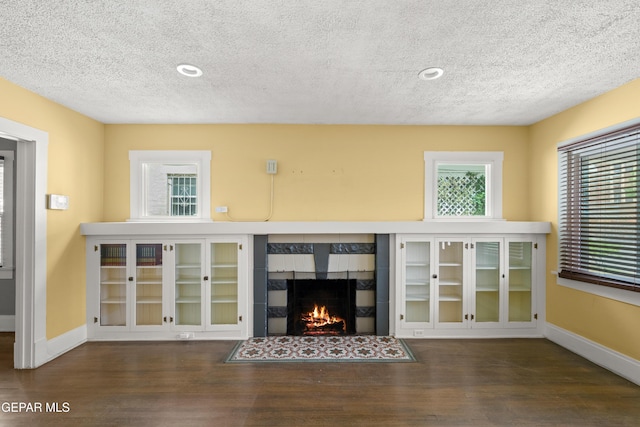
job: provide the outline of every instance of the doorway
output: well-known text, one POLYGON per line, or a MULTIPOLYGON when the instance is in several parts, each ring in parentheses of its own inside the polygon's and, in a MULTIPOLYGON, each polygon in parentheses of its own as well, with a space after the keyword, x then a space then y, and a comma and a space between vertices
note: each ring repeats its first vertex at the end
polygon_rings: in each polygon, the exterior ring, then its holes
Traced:
POLYGON ((14 368, 19 369, 27 369, 37 367, 48 361, 46 331, 46 267, 47 263, 46 244, 46 211, 45 206, 47 178, 48 133, 14 121, 0 117, 0 137, 16 141, 16 155, 14 164, 15 176, 15 256, 15 325, 14 368))
POLYGON ((15 198, 16 190, 15 186, 14 161, 18 141, 0 137, 0 332, 15 332, 15 276, 14 272, 15 258, 15 198))

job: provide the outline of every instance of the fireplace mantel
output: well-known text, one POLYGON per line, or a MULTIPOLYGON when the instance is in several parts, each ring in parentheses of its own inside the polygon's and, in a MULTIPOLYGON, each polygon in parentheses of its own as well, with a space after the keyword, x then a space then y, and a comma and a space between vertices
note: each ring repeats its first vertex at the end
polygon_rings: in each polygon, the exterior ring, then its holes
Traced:
POLYGON ((237 234, 258 235, 285 234, 429 234, 463 235, 474 234, 549 234, 552 226, 547 222, 494 221, 420 221, 384 222, 364 221, 274 222, 112 222, 82 223, 80 230, 82 235, 91 236, 129 235, 144 236, 160 235, 165 236, 176 235, 189 236, 237 234))

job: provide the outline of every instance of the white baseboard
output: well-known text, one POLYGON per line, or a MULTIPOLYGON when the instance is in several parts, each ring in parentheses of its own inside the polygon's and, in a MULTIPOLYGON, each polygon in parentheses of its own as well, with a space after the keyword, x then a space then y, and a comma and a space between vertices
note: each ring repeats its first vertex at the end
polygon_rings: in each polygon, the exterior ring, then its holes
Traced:
POLYGON ((15 315, 0 315, 0 332, 15 332, 15 315))
POLYGON ((546 337, 557 344, 614 373, 636 384, 640 385, 640 361, 639 361, 566 330, 551 324, 547 323, 546 328, 546 337))
POLYGON ((82 326, 67 332, 59 336, 47 341, 46 345, 47 353, 47 359, 44 363, 48 362, 84 343, 87 341, 87 330, 86 325, 82 325, 82 326))

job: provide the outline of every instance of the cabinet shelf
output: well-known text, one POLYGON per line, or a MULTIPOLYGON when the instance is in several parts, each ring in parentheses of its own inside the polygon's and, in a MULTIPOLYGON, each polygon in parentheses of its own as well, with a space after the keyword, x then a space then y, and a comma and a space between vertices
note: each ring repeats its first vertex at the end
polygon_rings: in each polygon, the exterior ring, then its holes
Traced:
POLYGON ((175 285, 198 285, 198 287, 201 283, 201 281, 198 277, 198 279, 177 279, 175 283, 177 284, 175 285))
POLYGON ((424 294, 414 293, 416 294, 411 293, 407 293, 405 299, 407 302, 412 301, 410 302, 415 302, 430 301, 430 297, 429 294, 424 294))
POLYGON ((406 284, 408 286, 427 286, 429 285, 429 281, 425 279, 426 280, 415 280, 407 281, 406 284))
POLYGON ((216 304, 221 304, 236 303, 237 301, 237 296, 233 295, 223 295, 219 296, 213 296, 211 299, 211 303, 216 304))
POLYGON ((499 288, 495 286, 485 285, 486 286, 479 285, 481 286, 476 286, 476 291, 479 292, 499 292, 499 288))
POLYGON ((101 299, 100 302, 102 304, 122 304, 126 303, 126 297, 109 297, 107 298, 101 299))
POLYGON ((509 292, 531 292, 531 288, 529 287, 523 286, 513 285, 509 287, 509 292))
POLYGON ((139 285, 157 285, 161 286, 162 284, 162 283, 161 279, 157 279, 155 280, 138 280, 135 282, 139 285))
POLYGON ((142 297, 137 297, 136 302, 138 304, 157 304, 162 303, 162 297, 160 296, 140 296, 142 297))
POLYGON ((221 285, 232 284, 236 284, 239 282, 235 279, 221 279, 219 280, 212 280, 211 283, 213 285, 221 285))
POLYGON ((439 266, 442 267, 462 267, 462 263, 439 263, 439 266))
POLYGON ((430 264, 425 262, 407 262, 406 265, 406 267, 429 267, 430 264))
POLYGON ((499 269, 499 267, 494 265, 477 265, 476 268, 476 270, 490 270, 494 271, 499 269))
POLYGON ((462 284, 462 282, 461 281, 451 280, 440 280, 439 283, 440 286, 461 286, 462 284))
POLYGON ((458 302, 462 301, 462 298, 459 296, 441 296, 439 299, 440 302, 458 302))
POLYGON ((200 264, 188 264, 184 263, 186 264, 176 264, 176 269, 200 269, 200 264))
POLYGON ((237 264, 231 263, 219 263, 217 264, 213 264, 211 265, 212 269, 217 268, 237 268, 238 266, 237 264))
POLYGON ((126 284, 126 280, 106 280, 99 283, 102 285, 124 285, 126 284))
POLYGON ((200 297, 178 297, 175 302, 179 304, 200 304, 201 300, 200 297))

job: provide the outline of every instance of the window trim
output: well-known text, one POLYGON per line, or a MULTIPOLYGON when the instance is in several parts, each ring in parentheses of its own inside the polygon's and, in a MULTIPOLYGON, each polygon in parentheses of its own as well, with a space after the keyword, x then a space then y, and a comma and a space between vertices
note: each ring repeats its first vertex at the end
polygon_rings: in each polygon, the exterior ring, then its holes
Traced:
POLYGON ((502 175, 504 153, 496 151, 482 151, 476 152, 464 151, 458 152, 436 151, 424 151, 425 171, 424 204, 424 221, 491 221, 502 220, 502 175), (483 216, 437 216, 437 166, 444 163, 457 164, 475 164, 488 166, 487 193, 487 215, 483 216))
POLYGON ((128 221, 165 222, 206 222, 211 221, 211 188, 210 177, 211 152, 203 150, 130 150, 129 154, 130 166, 130 217, 128 221), (198 178, 197 182, 198 202, 197 215, 188 217, 172 216, 144 216, 146 210, 145 186, 144 164, 151 163, 177 163, 175 162, 196 164, 198 178))
POLYGON ((13 249, 14 245, 14 224, 13 220, 14 206, 14 165, 15 155, 13 151, 9 150, 0 150, 0 157, 4 158, 4 162, 3 193, 5 197, 4 204, 4 213, 2 217, 3 225, 2 230, 9 232, 3 232, 1 236, 2 240, 2 246, 3 250, 0 271, 0 279, 13 279, 15 270, 13 249), (5 226, 8 224, 12 225, 9 227, 5 226))
MULTIPOLYGON (((561 223, 562 189, 562 180, 560 174, 562 162, 561 156, 557 155, 557 221, 558 227, 557 250, 557 259, 558 271, 551 272, 557 277, 556 282, 559 285, 591 294, 626 303, 640 307, 640 292, 633 290, 614 287, 605 285, 582 281, 575 279, 564 278, 559 276, 561 249, 561 231, 558 225, 561 223)), ((610 134, 621 132, 627 128, 640 126, 640 118, 637 118, 600 129, 557 143, 557 150, 575 144, 595 139, 603 138, 610 134)))

